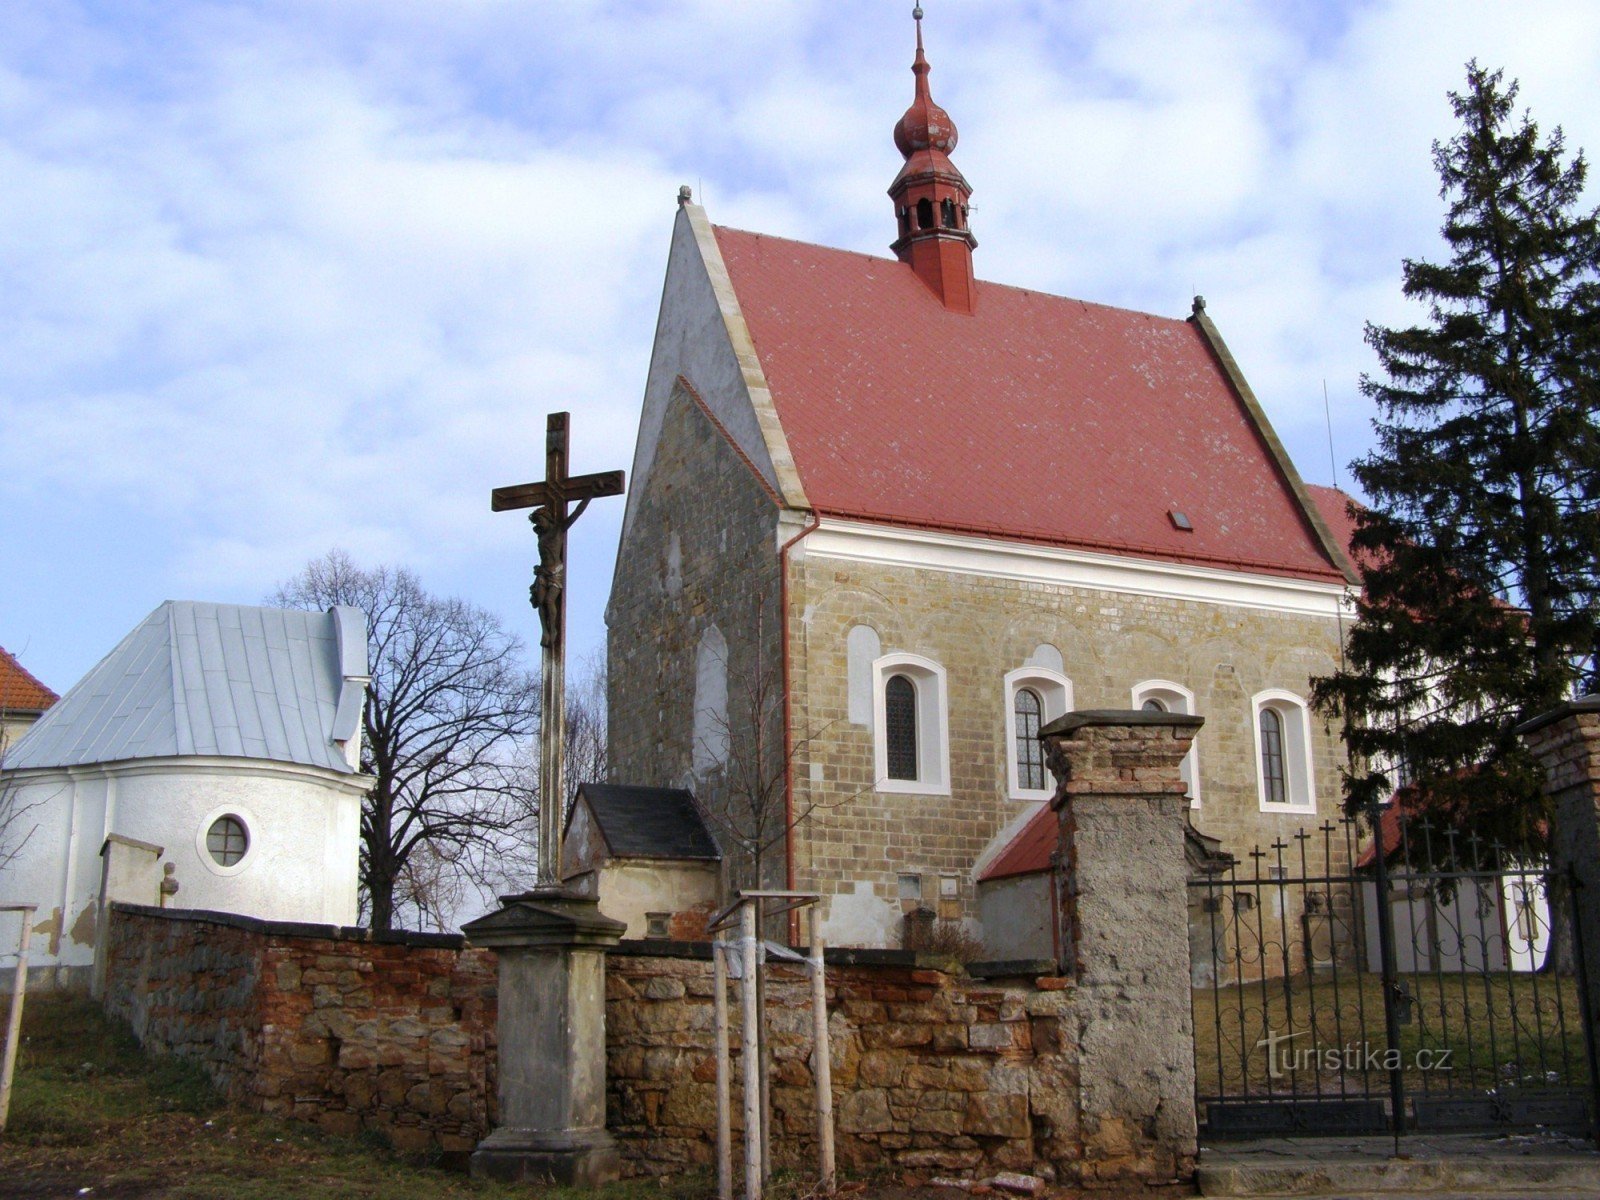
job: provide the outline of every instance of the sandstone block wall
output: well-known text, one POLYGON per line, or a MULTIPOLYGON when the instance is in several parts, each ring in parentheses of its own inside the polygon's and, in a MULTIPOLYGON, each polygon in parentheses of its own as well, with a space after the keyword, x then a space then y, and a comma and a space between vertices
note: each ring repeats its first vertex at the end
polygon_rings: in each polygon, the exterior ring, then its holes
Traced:
MULTIPOLYGON (((977 1176, 1001 1170, 1044 1171, 1074 1178, 1083 1152, 1079 1131, 1074 991, 1067 980, 1052 977, 992 983, 910 965, 829 963, 828 998, 838 1155, 841 1168, 851 1173, 951 1174, 977 1176)), ((612 955, 608 960, 608 1122, 636 1174, 670 1173, 714 1163, 715 1077, 712 964, 706 958, 612 955)), ((810 983, 802 968, 773 965, 768 978, 774 1154, 778 1164, 806 1171, 815 1165, 810 983)), ((741 1137, 738 987, 729 983, 735 1141, 741 1137)))
POLYGON ((116 905, 113 910, 104 1005, 108 1013, 127 1021, 147 1050, 197 1060, 230 1099, 254 1111, 301 1120, 341 1134, 375 1131, 401 1150, 471 1151, 493 1120, 496 968, 492 953, 466 948, 461 937, 398 934, 376 941, 367 931, 267 922, 225 914, 116 905))
MULTIPOLYGON (((1187 600, 1119 593, 805 554, 791 560, 790 605, 806 617, 790 626, 795 728, 823 731, 805 745, 796 772, 795 811, 816 810, 797 830, 797 887, 836 897, 863 887, 898 914, 897 876, 921 874, 927 903, 939 876, 957 876, 959 903, 940 902, 941 916, 977 917, 973 864, 998 833, 1028 806, 1010 798, 1006 754, 1012 725, 1003 679, 1046 643, 1060 652, 1076 710, 1129 708, 1133 686, 1154 678, 1174 681, 1190 689, 1205 726, 1196 742, 1203 804, 1191 814, 1195 825, 1237 856, 1338 816, 1342 743, 1324 717, 1311 713, 1315 812, 1264 813, 1260 810, 1252 696, 1271 687, 1308 697, 1311 678, 1337 668, 1339 628, 1331 609, 1326 618, 1187 600), (921 654, 945 667, 948 687, 950 796, 876 792, 871 727, 848 720, 847 635, 859 623, 875 629, 883 651, 921 654)), ((1318 837, 1309 844, 1313 873, 1324 867, 1318 837)))

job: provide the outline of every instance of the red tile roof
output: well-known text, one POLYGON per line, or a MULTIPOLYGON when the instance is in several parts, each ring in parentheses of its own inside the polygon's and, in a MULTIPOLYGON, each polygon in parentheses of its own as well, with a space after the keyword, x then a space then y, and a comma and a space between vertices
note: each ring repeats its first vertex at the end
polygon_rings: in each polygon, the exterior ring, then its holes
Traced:
POLYGON ((1193 324, 982 281, 973 315, 948 312, 904 263, 718 227, 716 236, 809 501, 823 514, 1330 581, 1341 579, 1201 332, 1193 324), (1194 532, 1175 529, 1170 509, 1187 514, 1194 532))
POLYGON ((0 646, 0 713, 11 712, 43 712, 60 698, 29 672, 4 648, 0 646))
POLYGON ((1371 557, 1365 553, 1358 555, 1351 542, 1355 527, 1355 520, 1350 511, 1350 504, 1362 509, 1362 503, 1339 488, 1312 484, 1305 484, 1306 490, 1336 541, 1357 565, 1371 557))
POLYGON ((979 882, 1039 872, 1051 868, 1051 859, 1059 845, 1060 816, 1047 805, 1043 805, 1033 818, 1029 820, 1006 847, 980 874, 979 882))

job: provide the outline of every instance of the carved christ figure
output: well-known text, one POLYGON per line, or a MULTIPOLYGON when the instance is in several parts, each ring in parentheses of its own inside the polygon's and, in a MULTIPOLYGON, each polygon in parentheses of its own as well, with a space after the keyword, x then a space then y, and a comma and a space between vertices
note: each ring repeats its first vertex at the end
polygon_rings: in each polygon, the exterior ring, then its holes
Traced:
POLYGON ((559 520, 552 509, 541 505, 530 514, 530 521, 536 533, 539 556, 533 583, 529 592, 530 602, 538 613, 541 624, 541 646, 546 649, 555 649, 559 634, 562 599, 565 583, 565 554, 566 532, 584 511, 590 501, 585 497, 565 520, 559 520))

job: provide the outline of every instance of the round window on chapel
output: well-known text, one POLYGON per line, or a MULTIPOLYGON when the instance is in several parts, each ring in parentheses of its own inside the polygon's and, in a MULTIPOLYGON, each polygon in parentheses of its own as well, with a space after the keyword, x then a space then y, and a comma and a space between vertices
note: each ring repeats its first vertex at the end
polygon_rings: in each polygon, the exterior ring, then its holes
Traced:
POLYGON ((249 846, 248 832, 243 822, 235 816, 225 815, 213 822, 206 835, 206 843, 209 854, 216 863, 224 867, 236 865, 244 858, 249 846))

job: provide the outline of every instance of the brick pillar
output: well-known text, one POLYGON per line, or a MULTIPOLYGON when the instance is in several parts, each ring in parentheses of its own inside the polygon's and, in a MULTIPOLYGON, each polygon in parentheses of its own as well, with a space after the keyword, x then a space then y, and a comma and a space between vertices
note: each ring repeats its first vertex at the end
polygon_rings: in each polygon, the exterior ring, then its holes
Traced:
POLYGON ((1574 872, 1577 884, 1576 911, 1578 949, 1584 954, 1588 987, 1586 1011, 1590 1018, 1590 1041, 1600 1037, 1600 921, 1600 696, 1588 696, 1569 702, 1520 726, 1517 731, 1544 769, 1543 791, 1552 800, 1553 820, 1550 839, 1553 867, 1574 872))
POLYGON ((1069 713, 1041 730, 1047 763, 1059 782, 1053 804, 1060 817, 1060 879, 1063 968, 1076 976, 1080 1066, 1078 1088, 1083 1148, 1082 1183, 1157 1183, 1193 1176, 1197 1141, 1186 883, 1185 832, 1187 804, 1179 767, 1203 718, 1156 712, 1096 710, 1069 713))

